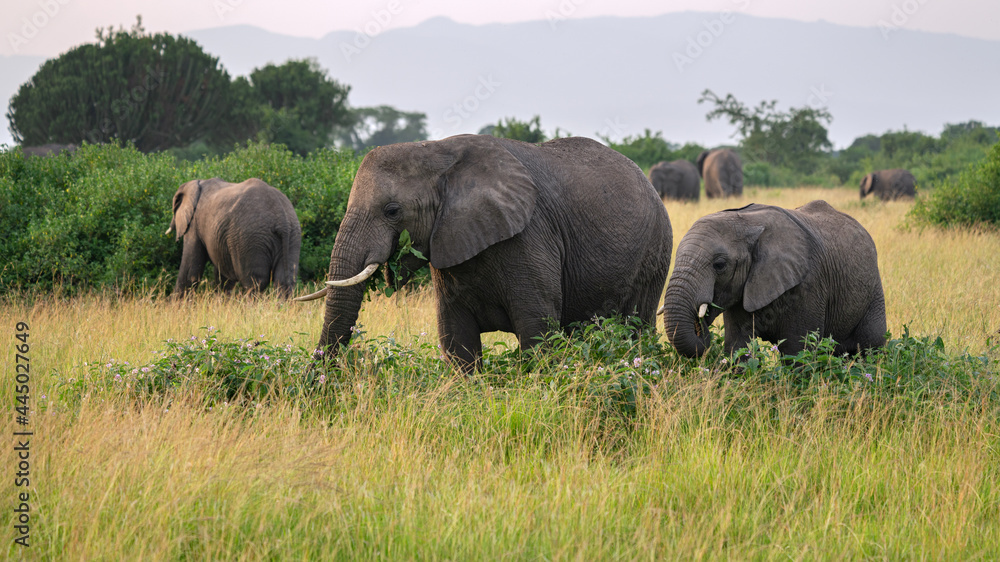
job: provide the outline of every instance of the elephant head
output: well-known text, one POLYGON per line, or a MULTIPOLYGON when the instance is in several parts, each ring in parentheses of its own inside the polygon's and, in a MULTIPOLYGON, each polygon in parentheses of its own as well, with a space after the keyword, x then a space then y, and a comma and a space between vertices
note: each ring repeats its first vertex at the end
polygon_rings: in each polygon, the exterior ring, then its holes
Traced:
POLYGON ((862 180, 860 184, 860 198, 864 198, 873 191, 876 181, 876 173, 870 173, 865 176, 862 180))
POLYGON ((717 316, 728 309, 739 308, 752 313, 770 304, 787 291, 802 282, 810 267, 809 236, 803 236, 804 225, 782 209, 752 204, 742 208, 715 213, 699 219, 680 242, 676 254, 674 271, 670 278, 661 310, 665 315, 666 334, 679 353, 689 357, 701 356, 711 343, 709 327, 717 316))
MULTIPOLYGON (((539 191, 525 167, 492 136, 461 135, 438 141, 394 144, 376 148, 365 156, 354 180, 346 211, 331 254, 328 288, 300 300, 326 295, 326 308, 319 348, 348 343, 364 294, 365 280, 394 254, 401 232, 408 230, 414 248, 423 254, 434 268, 443 269, 463 263, 492 245, 515 236, 526 226, 534 210, 539 191)), ((402 264, 406 270, 414 271, 427 262, 408 255, 402 264)), ((398 286, 407 279, 389 279, 398 286)))
POLYGON ((202 180, 192 180, 182 185, 174 195, 172 204, 173 210, 173 216, 169 227, 166 232, 166 235, 173 231, 176 231, 176 239, 179 240, 184 236, 188 229, 194 216, 195 210, 202 192, 202 180))
POLYGON ((710 153, 710 150, 703 150, 699 155, 696 160, 696 166, 700 175, 704 178, 704 167, 705 161, 710 153))

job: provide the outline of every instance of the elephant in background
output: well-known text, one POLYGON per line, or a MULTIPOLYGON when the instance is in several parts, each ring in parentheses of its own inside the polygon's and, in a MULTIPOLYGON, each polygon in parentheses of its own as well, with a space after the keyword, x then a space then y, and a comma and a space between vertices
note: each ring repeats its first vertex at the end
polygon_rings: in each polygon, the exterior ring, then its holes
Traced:
POLYGON ((326 358, 348 343, 365 293, 365 279, 396 252, 401 232, 406 230, 423 259, 408 254, 401 259, 404 274, 387 280, 397 288, 429 260, 434 289, 440 345, 450 360, 468 372, 479 366, 482 352, 481 333, 499 330, 516 334, 521 349, 532 347, 549 328, 550 319, 565 329, 569 324, 618 313, 637 316, 655 331, 655 311, 666 279, 672 251, 672 231, 667 212, 641 170, 631 160, 593 140, 576 137, 561 138, 537 145, 485 135, 460 135, 437 141, 394 144, 378 147, 365 155, 354 181, 347 208, 332 251, 327 288, 297 300, 325 297, 325 315, 318 348, 332 347, 326 358))
POLYGON ((915 178, 909 171, 902 169, 891 169, 872 172, 864 177, 860 185, 860 198, 863 199, 868 195, 873 193, 879 199, 885 201, 900 199, 913 199, 915 195, 915 178))
POLYGON ((662 199, 689 201, 698 201, 700 197, 700 177, 698 169, 689 161, 682 159, 669 162, 659 162, 651 168, 649 174, 649 180, 662 199))
POLYGON ((192 180, 180 186, 173 198, 173 218, 166 233, 176 230, 176 238, 184 240, 180 269, 174 294, 181 295, 202 276, 207 260, 214 264, 217 279, 228 292, 238 283, 249 290, 264 291, 273 279, 283 297, 289 297, 295 286, 301 245, 301 228, 291 203, 282 192, 255 177, 236 184, 215 178, 206 180, 192 180))
POLYGON ((65 144, 51 143, 43 145, 22 147, 22 153, 24 157, 44 157, 55 156, 62 152, 73 153, 80 147, 75 144, 65 144))
POLYGON ((824 201, 816 200, 794 210, 757 204, 711 214, 697 220, 679 243, 674 268, 664 298, 665 325, 668 338, 680 354, 693 358, 703 354, 711 342, 709 327, 721 312, 725 325, 725 351, 730 354, 743 347, 755 336, 776 344, 783 354, 794 354, 803 349, 803 340, 810 331, 835 338, 837 354, 879 347, 885 344, 886 320, 884 300, 875 244, 867 231, 853 218, 837 211, 824 201))
POLYGON ((741 159, 732 149, 718 149, 716 150, 705 150, 699 155, 696 161, 699 172, 704 179, 705 194, 709 198, 721 198, 733 196, 741 196, 743 192, 743 173, 741 159))

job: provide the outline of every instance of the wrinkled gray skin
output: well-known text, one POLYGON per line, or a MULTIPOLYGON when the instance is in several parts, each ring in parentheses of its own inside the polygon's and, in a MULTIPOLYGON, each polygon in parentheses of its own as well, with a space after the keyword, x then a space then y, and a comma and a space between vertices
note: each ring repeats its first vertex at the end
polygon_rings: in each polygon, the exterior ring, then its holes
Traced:
MULTIPOLYGON (((536 145, 484 135, 460 135, 438 141, 394 144, 376 148, 365 156, 354 181, 345 215, 332 252, 328 278, 340 281, 354 276, 371 264, 384 264, 395 252, 400 233, 407 229, 416 248, 429 260, 437 304, 438 331, 441 347, 452 361, 467 371, 477 367, 482 351, 480 333, 495 331, 515 333, 522 349, 535 345, 533 338, 547 332, 549 318, 564 327, 573 322, 590 320, 594 315, 635 314, 654 331, 656 306, 665 282, 672 250, 672 231, 665 208, 638 166, 617 152, 587 138, 563 138, 536 145)), ((329 288, 319 348, 331 347, 327 357, 349 341, 363 297, 365 282, 350 286, 329 288)), ((414 271, 426 263, 410 255, 402 260, 407 270, 414 271)), ((388 279, 398 288, 408 279, 388 279)))
POLYGON ((885 307, 874 242, 866 230, 855 220, 819 200, 793 210, 758 204, 711 214, 698 220, 679 243, 674 267, 664 299, 666 335, 680 354, 690 357, 702 356, 710 343, 709 327, 720 312, 725 322, 725 352, 732 354, 756 336, 776 344, 783 354, 795 354, 803 348, 803 339, 810 331, 833 337, 838 343, 836 353, 852 353, 884 345, 886 328, 885 307), (699 320, 699 310, 704 308, 707 313, 699 320))
POLYGON ((183 238, 183 254, 175 290, 178 296, 200 279, 208 260, 215 266, 216 278, 227 292, 238 283, 247 289, 264 291, 273 279, 283 297, 289 296, 295 285, 301 244, 301 229, 292 205, 282 192, 255 178, 236 184, 214 178, 206 180, 192 180, 182 185, 173 197, 173 218, 167 233, 176 230, 177 240, 183 238))
POLYGON ((863 178, 860 185, 860 198, 863 199, 868 195, 873 193, 879 200, 911 199, 915 197, 915 178, 909 171, 902 169, 891 169, 870 173, 863 178))
POLYGON ((697 159, 696 164, 699 172, 704 179, 705 194, 709 198, 723 198, 733 196, 741 196, 743 192, 743 173, 741 159, 735 152, 729 149, 710 150, 703 151, 697 159))
POLYGON ((662 199, 688 201, 698 201, 700 197, 700 178, 698 169, 689 161, 681 159, 670 162, 660 162, 651 168, 649 174, 649 180, 662 199))

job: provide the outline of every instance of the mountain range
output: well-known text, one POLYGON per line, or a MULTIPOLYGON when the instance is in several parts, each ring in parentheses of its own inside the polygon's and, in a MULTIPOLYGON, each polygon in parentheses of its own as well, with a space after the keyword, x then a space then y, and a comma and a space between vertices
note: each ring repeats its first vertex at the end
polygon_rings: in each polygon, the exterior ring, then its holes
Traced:
MULTIPOLYGON (((868 28, 750 16, 736 11, 673 13, 655 17, 566 19, 551 11, 547 20, 508 24, 468 25, 440 17, 412 27, 382 31, 378 14, 362 29, 332 32, 318 39, 281 35, 250 26, 230 26, 184 32, 220 60, 232 76, 248 74, 254 67, 312 56, 338 82, 352 86, 348 101, 355 107, 387 104, 406 111, 426 112, 431 139, 470 132, 509 116, 524 120, 539 114, 544 130, 617 140, 651 129, 670 141, 715 145, 733 142, 734 126, 724 121, 705 121, 710 107, 697 101, 706 88, 721 96, 730 93, 750 107, 774 98, 780 110, 801 106, 824 107, 831 112, 830 139, 841 149, 861 135, 905 128, 937 135, 945 124, 973 120, 1000 125, 1000 42, 904 29, 887 21, 868 28)), ((9 99, 44 59, 40 57, 13 56, 0 58, 0 98, 9 99)), ((11 143, 10 133, 3 131, 0 143, 11 143)))

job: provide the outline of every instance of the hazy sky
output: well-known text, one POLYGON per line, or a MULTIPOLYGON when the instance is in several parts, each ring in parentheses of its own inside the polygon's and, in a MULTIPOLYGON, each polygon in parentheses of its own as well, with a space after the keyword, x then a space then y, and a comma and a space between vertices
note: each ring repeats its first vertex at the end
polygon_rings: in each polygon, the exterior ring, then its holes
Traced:
POLYGON ((712 12, 731 9, 758 16, 787 18, 808 21, 822 20, 847 25, 877 27, 881 23, 918 30, 952 33, 1000 41, 1000 0, 677 0, 668 2, 649 0, 505 0, 501 2, 460 0, 286 0, 279 2, 259 0, 174 0, 170 2, 143 0, 0 0, 0 55, 22 54, 55 56, 80 43, 93 42, 96 27, 131 25, 140 13, 147 31, 181 32, 212 27, 247 24, 284 34, 317 38, 333 30, 367 29, 371 31, 413 26, 434 16, 447 16, 459 22, 475 24, 540 20, 553 17, 646 16, 688 10, 712 12))

